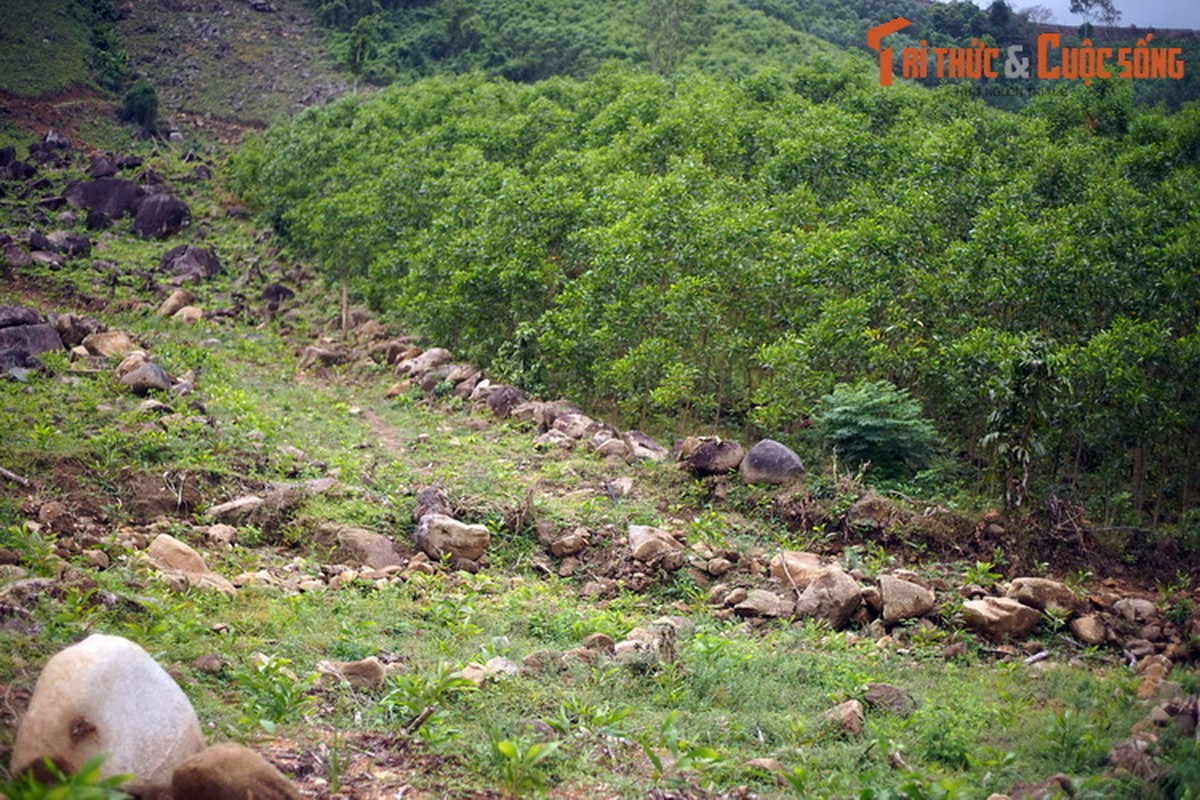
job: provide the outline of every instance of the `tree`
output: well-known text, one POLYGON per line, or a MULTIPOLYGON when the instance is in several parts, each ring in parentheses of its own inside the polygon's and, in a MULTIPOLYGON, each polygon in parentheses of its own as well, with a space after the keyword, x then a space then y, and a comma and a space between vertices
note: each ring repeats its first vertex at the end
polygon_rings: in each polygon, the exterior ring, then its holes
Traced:
POLYGON ((705 9, 705 0, 649 0, 644 13, 643 21, 651 67, 661 74, 669 74, 676 68, 686 55, 704 40, 712 23, 705 9))
POLYGON ((1107 25, 1114 25, 1122 14, 1115 6, 1112 0, 1070 0, 1069 12, 1081 16, 1086 20, 1090 21, 1094 20, 1107 25))

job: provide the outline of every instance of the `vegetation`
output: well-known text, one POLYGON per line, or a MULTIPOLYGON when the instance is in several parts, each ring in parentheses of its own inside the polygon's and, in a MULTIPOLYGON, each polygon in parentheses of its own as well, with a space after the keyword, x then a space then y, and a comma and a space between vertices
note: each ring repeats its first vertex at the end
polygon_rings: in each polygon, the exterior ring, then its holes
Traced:
POLYGON ((585 81, 556 79, 525 86, 473 76, 434 79, 313 110, 247 144, 232 164, 241 190, 297 249, 317 255, 335 280, 348 280, 355 294, 396 313, 436 342, 536 390, 577 398, 638 423, 666 419, 739 426, 805 447, 808 419, 839 382, 887 381, 909 392, 971 477, 967 485, 1025 507, 1027 497, 1063 496, 1101 507, 1107 524, 1176 522, 1197 503, 1197 398, 1192 388, 1200 371, 1195 264, 1200 107, 1173 114, 1134 112, 1128 84, 1101 83, 1040 96, 1019 116, 992 109, 947 87, 937 91, 868 85, 873 76, 807 68, 731 81, 699 76, 671 79, 613 68, 585 81))
POLYGON ((123 120, 137 124, 147 133, 153 133, 157 130, 158 110, 158 97, 153 85, 146 81, 141 79, 124 95, 121 116, 123 120))

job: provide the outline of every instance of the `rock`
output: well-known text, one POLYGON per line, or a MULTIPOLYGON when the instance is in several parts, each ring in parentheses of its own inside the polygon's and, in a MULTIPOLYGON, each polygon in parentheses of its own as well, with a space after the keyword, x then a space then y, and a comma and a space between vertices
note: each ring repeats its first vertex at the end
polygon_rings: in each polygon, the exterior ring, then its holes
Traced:
POLYGON ((508 385, 501 385, 493 388, 487 399, 487 405, 498 418, 504 419, 508 417, 513 409, 528 399, 527 395, 519 388, 508 385))
POLYGON ((115 377, 119 380, 145 364, 150 363, 147 354, 141 350, 135 350, 128 353, 117 366, 114 371, 115 377))
POLYGON ((797 600, 795 612, 798 617, 805 618, 811 617, 828 621, 835 630, 844 627, 862 602, 862 592, 857 582, 839 567, 831 566, 825 568, 808 586, 797 600))
POLYGON ((249 520, 259 508, 263 506, 264 502, 263 498, 255 495, 247 495, 209 508, 206 515, 213 519, 229 523, 236 523, 242 521, 249 520))
POLYGON ((192 303, 194 299, 193 295, 190 291, 181 288, 174 291, 163 303, 158 309, 157 314, 163 317, 168 317, 173 316, 176 312, 192 303))
POLYGON ((463 523, 449 516, 438 513, 432 513, 424 516, 418 524, 413 536, 415 544, 432 559, 439 559, 445 554, 449 554, 456 560, 467 560, 475 562, 484 554, 490 542, 489 530, 483 525, 463 523))
POLYGON ((881 531, 885 530, 897 514, 897 509, 891 501, 873 492, 869 492, 850 506, 845 515, 845 522, 850 528, 860 531, 881 531))
POLYGON ((33 262, 30 256, 21 246, 14 242, 8 242, 0 248, 3 254, 3 258, 8 267, 12 269, 22 269, 31 266, 33 262))
POLYGON ((405 375, 417 378, 438 367, 448 364, 452 361, 452 355, 447 349, 435 347, 400 362, 395 369, 395 374, 401 376, 405 375))
POLYGON ((911 582, 899 579, 890 575, 885 575, 880 578, 880 589, 882 597, 882 617, 885 625, 891 625, 902 620, 924 616, 933 609, 935 602, 935 595, 933 591, 911 582))
POLYGON ((343 562, 361 565, 381 570, 391 566, 401 566, 406 562, 396 551, 393 541, 386 536, 360 527, 346 526, 338 529, 336 539, 339 554, 343 562))
POLYGON ((967 601, 962 606, 962 616, 967 626, 986 638, 996 641, 1022 639, 1029 635, 1037 626, 1041 616, 1039 611, 1010 598, 985 597, 980 599, 967 601))
POLYGON ((1028 606, 1044 611, 1049 611, 1067 614, 1074 612, 1078 606, 1078 601, 1073 591, 1064 584, 1050 579, 1033 577, 1019 577, 1012 582, 1006 594, 1010 598, 1014 599, 1028 606))
POLYGON ((260 299, 267 301, 270 307, 275 307, 294 298, 296 293, 287 287, 277 283, 272 283, 265 287, 260 294, 260 299))
POLYGON ((85 220, 85 227, 90 231, 101 231, 112 227, 113 222, 107 215, 100 211, 92 210, 87 213, 85 220))
POLYGON ((747 483, 783 484, 795 479, 804 473, 804 467, 800 459, 794 451, 775 440, 763 439, 754 445, 743 458, 739 469, 742 480, 747 483))
POLYGON ((49 757, 65 772, 76 771, 93 757, 109 754, 101 768, 102 775, 131 774, 137 776, 122 787, 125 791, 146 797, 167 791, 176 766, 205 746, 193 707, 174 681, 141 647, 121 637, 97 634, 52 656, 41 673, 17 735, 12 754, 12 774, 16 774, 49 757))
POLYGON ((111 219, 118 219, 124 216, 132 216, 145 196, 145 189, 132 181, 117 178, 107 177, 89 181, 72 183, 66 188, 65 196, 70 206, 100 213, 111 219))
POLYGON ((301 795, 282 773, 257 753, 241 745, 226 743, 212 746, 186 759, 175 768, 170 787, 173 797, 179 800, 280 800, 300 800, 301 795))
POLYGON ((804 590, 826 568, 820 557, 813 553, 793 551, 783 551, 772 558, 770 562, 770 574, 772 578, 788 586, 794 585, 798 590, 804 590))
POLYGON ((910 715, 916 708, 916 702, 909 693, 898 687, 889 684, 877 683, 870 683, 866 685, 867 690, 863 700, 870 708, 883 711, 903 717, 910 715))
POLYGON ((220 549, 229 549, 239 541, 238 532, 235 527, 225 524, 215 524, 208 527, 205 532, 205 541, 208 546, 220 549))
POLYGON ((53 323, 61 338, 64 346, 70 348, 80 345, 87 336, 103 331, 104 327, 94 319, 79 317, 70 313, 64 313, 53 317, 53 323))
POLYGON ((575 440, 579 440, 594 433, 599 427, 599 423, 582 413, 570 413, 557 416, 551 428, 560 432, 575 440))
POLYGON ((143 396, 153 390, 170 391, 172 384, 170 377, 162 367, 152 362, 147 362, 137 367, 120 378, 119 383, 130 388, 136 395, 143 396))
POLYGON ((114 162, 105 155, 98 155, 93 157, 91 163, 86 171, 87 176, 94 179, 99 178, 110 177, 116 174, 118 168, 114 162))
POLYGON ((739 616, 746 616, 772 618, 783 616, 793 608, 790 601, 786 602, 773 592, 760 589, 752 589, 747 592, 746 598, 734 606, 734 612, 739 616))
POLYGON ((365 659, 350 662, 330 661, 319 661, 316 666, 316 671, 323 675, 328 675, 356 686, 378 690, 382 688, 388 676, 387 666, 377 657, 371 656, 365 659))
POLYGON ((412 517, 414 521, 419 522, 421 518, 429 514, 440 514, 446 516, 453 516, 447 495, 439 488, 426 486, 420 489, 417 494, 416 501, 412 517))
POLYGON ((1132 622, 1145 623, 1155 619, 1158 614, 1157 609, 1151 601, 1141 598, 1127 597, 1119 600, 1113 605, 1113 609, 1124 618, 1132 622))
POLYGON ((680 456, 683 467, 696 477, 725 474, 737 468, 743 459, 745 451, 740 444, 734 441, 715 438, 701 438, 689 437, 684 443, 680 456))
POLYGON ((1087 615, 1071 620, 1069 627, 1072 634, 1084 644, 1096 646, 1104 643, 1107 638, 1107 627, 1099 617, 1094 615, 1087 615))
POLYGON ((789 771, 781 762, 776 759, 763 757, 750 759, 743 762, 742 767, 748 770, 757 771, 773 774, 785 774, 789 771))
POLYGON ((61 253, 69 257, 78 257, 90 255, 91 251, 91 240, 81 234, 62 231, 51 232, 48 237, 50 248, 55 252, 61 253))
POLYGON ((306 367, 316 364, 327 366, 333 366, 347 363, 353 359, 351 353, 338 347, 327 347, 316 345, 309 345, 303 349, 300 355, 300 366, 306 367))
POLYGON ((188 305, 179 309, 173 314, 173 318, 187 324, 194 324, 204 319, 204 312, 196 306, 188 305))
POLYGON ((82 340, 81 345, 91 354, 105 357, 124 356, 134 349, 135 345, 129 334, 123 331, 115 330, 89 334, 82 340))
POLYGON ((160 259, 159 270, 189 281, 197 282, 213 278, 221 273, 221 263, 217 256, 210 250, 192 245, 180 245, 166 252, 160 259))
POLYGON ((137 207, 134 222, 134 231, 144 238, 156 238, 161 239, 180 232, 190 222, 190 209, 181 199, 169 194, 155 194, 144 198, 137 207))
POLYGON ((667 450, 646 434, 637 430, 632 430, 625 433, 622 437, 629 449, 631 457, 640 460, 664 460, 670 454, 667 450))
POLYGON ((823 726, 834 727, 847 736, 855 737, 860 736, 863 732, 865 724, 864 712, 861 703, 856 700, 848 700, 821 714, 819 721, 823 726))
POLYGON ((1060 773, 1044 781, 1033 783, 1016 783, 1008 791, 1009 800, 1059 800, 1075 796, 1075 788, 1070 777, 1060 773))
POLYGON ((209 570, 202 557, 191 547, 169 535, 164 533, 155 538, 146 552, 147 560, 157 569, 168 576, 177 575, 182 576, 187 586, 199 589, 212 589, 232 595, 235 591, 233 585, 223 577, 209 570))
POLYGON ((35 356, 40 353, 57 351, 63 349, 63 343, 59 334, 55 328, 48 324, 40 323, 39 324, 21 325, 0 328, 0 352, 13 351, 18 351, 28 357, 35 356))
POLYGON ((34 309, 22 306, 0 305, 0 329, 18 326, 31 326, 44 323, 41 314, 34 309))
POLYGON ((638 525, 630 525, 627 532, 628 542, 632 556, 635 560, 645 563, 660 562, 668 558, 672 554, 678 554, 681 564, 684 547, 676 538, 666 531, 655 527, 638 525))
POLYGON ((578 529, 557 539, 550 546, 551 555, 561 558, 578 554, 588 547, 588 534, 586 529, 578 529))

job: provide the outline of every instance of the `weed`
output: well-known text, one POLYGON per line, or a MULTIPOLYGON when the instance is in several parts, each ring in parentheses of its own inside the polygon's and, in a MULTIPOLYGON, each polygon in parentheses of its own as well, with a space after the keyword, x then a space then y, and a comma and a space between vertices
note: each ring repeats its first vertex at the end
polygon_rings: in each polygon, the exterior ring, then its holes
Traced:
POLYGON ((987 561, 976 561, 973 567, 969 568, 964 576, 964 583, 977 585, 986 589, 992 586, 1003 577, 1000 573, 995 570, 995 564, 987 561))
POLYGON ((270 733, 274 733, 278 725, 309 713, 315 708, 314 699, 306 693, 315 683, 316 676, 312 674, 302 679, 289 670, 291 660, 272 656, 234 672, 234 681, 244 694, 242 723, 257 726, 270 733))
POLYGON ((381 721, 390 726, 399 726, 404 732, 419 736, 429 747, 440 748, 461 737, 461 732, 447 725, 439 712, 439 706, 463 694, 475 691, 477 687, 465 678, 452 666, 443 662, 428 676, 414 673, 399 675, 390 679, 391 687, 377 703, 376 714, 381 721))
POLYGON ((491 735, 491 750, 493 766, 498 773, 505 793, 511 797, 521 797, 540 793, 548 784, 551 778, 547 763, 559 746, 559 742, 540 742, 526 743, 521 740, 514 740, 491 735))
POLYGON ((676 783, 685 781, 687 773, 698 773, 703 781, 705 775, 726 762, 726 758, 719 752, 710 747, 692 744, 682 738, 677 726, 679 711, 670 711, 658 728, 651 733, 644 733, 637 739, 643 751, 653 765, 655 782, 667 777, 672 778, 676 783))
POLYGON ((120 790, 120 786, 133 779, 134 775, 120 774, 103 778, 102 767, 106 754, 91 759, 76 771, 66 775, 47 757, 43 763, 44 770, 51 777, 47 781, 36 776, 33 770, 28 770, 8 781, 0 783, 0 796, 13 800, 123 800, 132 796, 120 790))

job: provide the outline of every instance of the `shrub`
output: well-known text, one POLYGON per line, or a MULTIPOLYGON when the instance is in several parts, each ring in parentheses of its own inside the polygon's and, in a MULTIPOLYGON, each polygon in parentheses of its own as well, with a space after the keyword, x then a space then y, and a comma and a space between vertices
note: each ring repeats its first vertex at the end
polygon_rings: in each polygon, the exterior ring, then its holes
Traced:
POLYGON ((861 381, 854 384, 838 384, 831 394, 822 398, 823 407, 815 422, 817 431, 838 456, 855 465, 870 464, 878 472, 885 475, 893 475, 907 469, 914 470, 924 465, 932 453, 936 435, 933 425, 922 416, 920 406, 906 391, 886 381, 869 382, 861 381))
POLYGON ((153 133, 157 127, 158 101, 156 90, 148 81, 143 80, 137 82, 124 96, 122 109, 120 115, 123 121, 135 123, 148 132, 153 133))

